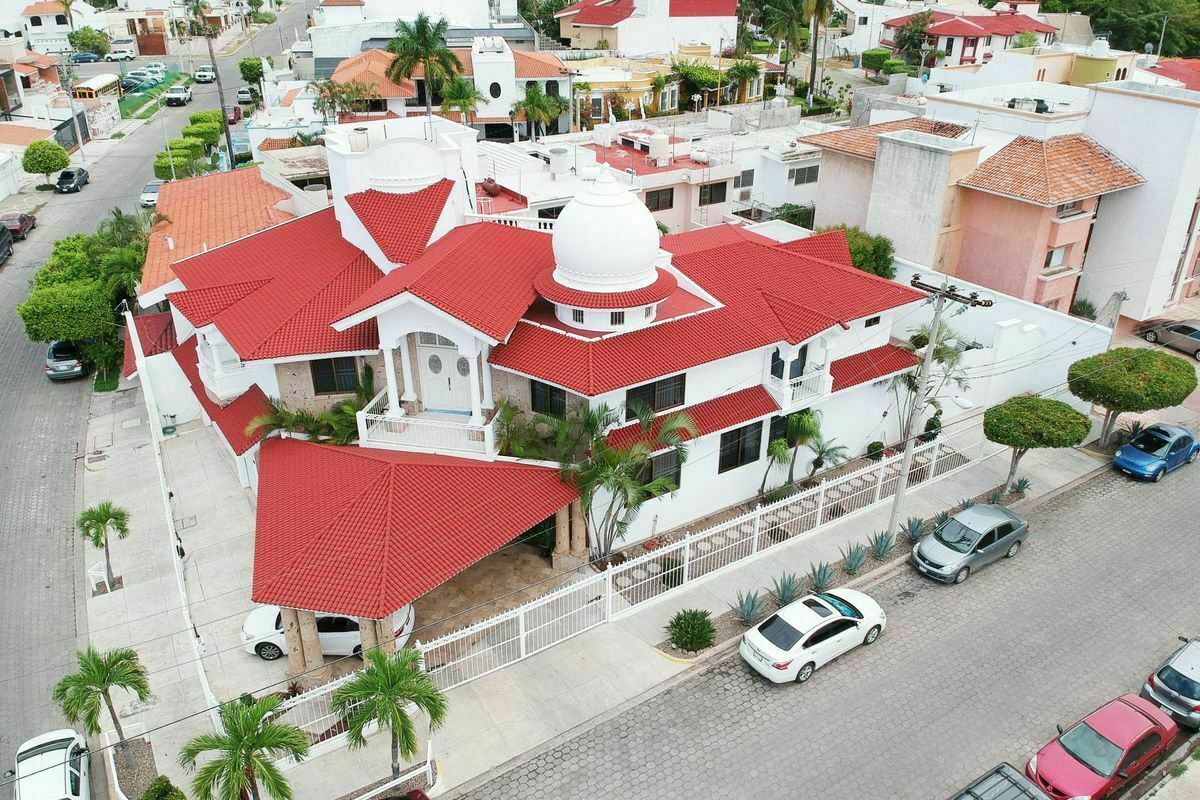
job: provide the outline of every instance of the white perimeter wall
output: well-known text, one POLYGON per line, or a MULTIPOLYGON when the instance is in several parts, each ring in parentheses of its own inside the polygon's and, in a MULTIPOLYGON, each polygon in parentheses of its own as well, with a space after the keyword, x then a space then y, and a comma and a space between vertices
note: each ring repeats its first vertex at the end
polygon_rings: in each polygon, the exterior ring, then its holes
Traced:
POLYGON ((840 224, 865 228, 872 183, 874 161, 827 150, 823 153, 816 195, 815 226, 819 227, 840 224))
POLYGON ((680 17, 666 18, 646 16, 642 17, 631 17, 618 25, 618 44, 622 53, 628 55, 641 55, 655 53, 676 53, 681 45, 704 43, 710 45, 710 55, 717 55, 720 39, 733 40, 736 35, 736 17, 680 17))
MULTIPOLYGON (((160 415, 175 414, 177 424, 182 424, 200 417, 201 407, 173 353, 168 352, 145 358, 147 374, 140 377, 144 385, 148 382, 154 394, 160 415)), ((150 420, 152 426, 162 427, 163 420, 150 420)))

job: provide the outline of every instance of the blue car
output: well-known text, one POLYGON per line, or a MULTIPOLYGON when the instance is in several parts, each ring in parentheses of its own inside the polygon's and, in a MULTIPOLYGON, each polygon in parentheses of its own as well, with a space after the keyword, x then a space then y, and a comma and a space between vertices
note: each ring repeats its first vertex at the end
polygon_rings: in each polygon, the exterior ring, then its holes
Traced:
POLYGON ((100 57, 94 53, 88 52, 75 52, 70 55, 69 59, 69 63, 77 64, 80 63, 94 63, 100 61, 100 57))
POLYGON ((1195 462, 1200 454, 1200 446, 1191 430, 1177 425, 1158 423, 1143 430, 1115 453, 1113 462, 1115 467, 1132 476, 1157 482, 1167 473, 1181 466, 1195 462))

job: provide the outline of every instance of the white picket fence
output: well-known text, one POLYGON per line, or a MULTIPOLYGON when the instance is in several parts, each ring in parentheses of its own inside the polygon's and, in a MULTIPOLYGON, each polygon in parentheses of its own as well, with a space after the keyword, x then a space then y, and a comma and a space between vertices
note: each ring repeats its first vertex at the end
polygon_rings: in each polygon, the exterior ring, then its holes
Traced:
MULTIPOLYGON (((422 651, 425 669, 445 691, 512 664, 606 622, 622 618, 645 605, 677 593, 690 585, 787 543, 815 534, 821 527, 863 511, 894 496, 901 467, 901 455, 894 455, 796 494, 695 533, 688 533, 677 541, 561 587, 533 601, 427 643, 413 642, 422 651)), ((979 427, 944 436, 915 448, 909 480, 910 487, 946 476, 984 458, 987 444, 979 427)), ((349 675, 287 700, 281 705, 278 717, 305 730, 317 751, 340 745, 344 739, 341 722, 328 703, 335 689, 353 676, 349 675)), ((991 444, 993 454, 1001 449, 991 444)))

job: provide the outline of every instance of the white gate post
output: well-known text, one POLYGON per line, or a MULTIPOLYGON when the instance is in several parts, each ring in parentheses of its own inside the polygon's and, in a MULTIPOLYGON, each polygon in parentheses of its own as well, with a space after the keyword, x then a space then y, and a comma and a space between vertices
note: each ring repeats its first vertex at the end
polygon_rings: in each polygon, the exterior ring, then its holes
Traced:
POLYGON ((613 581, 613 566, 611 560, 606 567, 604 574, 605 576, 605 621, 612 621, 614 582, 613 581))
POLYGON ((762 524, 763 508, 761 504, 758 504, 755 509, 755 520, 752 547, 752 554, 757 553, 759 548, 758 542, 761 532, 762 524))
POLYGON ((816 521, 814 528, 820 527, 822 523, 824 505, 826 492, 825 487, 826 485, 824 480, 819 486, 818 501, 816 521))
POLYGON ((878 503, 881 499, 884 480, 887 470, 887 465, 885 460, 880 460, 878 467, 879 475, 877 480, 873 503, 878 503))
POLYGON ((929 467, 929 479, 931 480, 937 476, 936 470, 940 448, 939 442, 935 439, 932 443, 932 458, 929 467))
POLYGON ((520 659, 524 659, 527 653, 526 640, 526 633, 525 612, 523 606, 518 612, 517 618, 518 620, 519 644, 519 655, 520 659))
POLYGON ((682 565, 682 578, 680 586, 686 585, 689 579, 690 565, 690 560, 689 556, 690 552, 691 533, 688 532, 682 541, 682 550, 683 554, 682 565))

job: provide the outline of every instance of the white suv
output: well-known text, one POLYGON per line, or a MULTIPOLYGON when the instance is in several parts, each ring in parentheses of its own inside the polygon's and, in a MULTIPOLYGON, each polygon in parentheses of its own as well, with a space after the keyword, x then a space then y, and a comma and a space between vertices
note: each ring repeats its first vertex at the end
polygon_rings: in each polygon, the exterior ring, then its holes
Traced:
MULTIPOLYGON (((269 661, 277 660, 287 652, 280 608, 274 605, 264 605, 255 609, 246 617, 241 632, 244 651, 269 661)), ((321 647, 324 655, 358 655, 361 651, 361 640, 358 621, 354 618, 335 614, 317 613, 315 617, 321 647)), ((413 610, 410 604, 398 610, 392 617, 394 636, 397 648, 403 647, 411 634, 415 620, 413 610)))
POLYGON ((50 732, 24 742, 16 752, 15 769, 7 771, 3 777, 13 780, 13 800, 90 800, 88 751, 85 738, 70 728, 50 732))
POLYGON ((197 68, 194 76, 196 83, 209 83, 215 80, 216 74, 212 65, 204 65, 197 68))
POLYGON ((111 62, 121 60, 130 61, 136 58, 136 53, 130 48, 114 48, 105 55, 105 61, 111 62))

